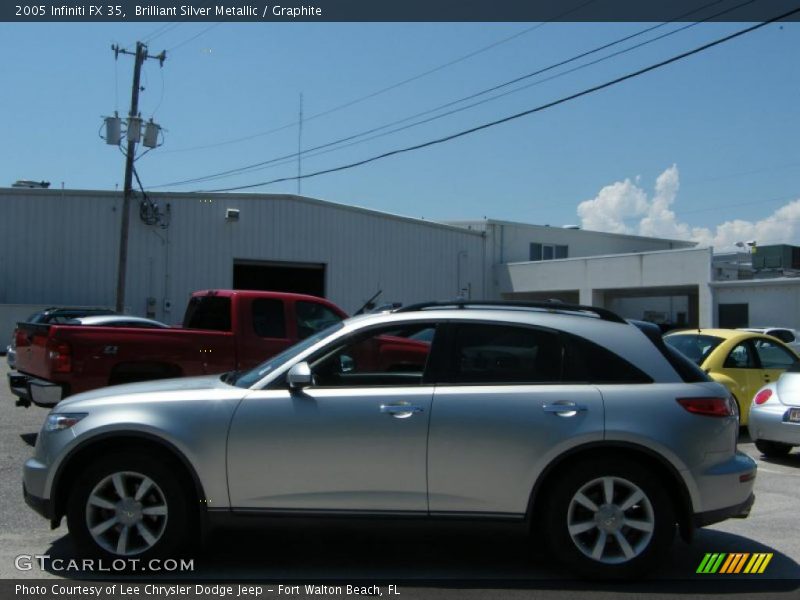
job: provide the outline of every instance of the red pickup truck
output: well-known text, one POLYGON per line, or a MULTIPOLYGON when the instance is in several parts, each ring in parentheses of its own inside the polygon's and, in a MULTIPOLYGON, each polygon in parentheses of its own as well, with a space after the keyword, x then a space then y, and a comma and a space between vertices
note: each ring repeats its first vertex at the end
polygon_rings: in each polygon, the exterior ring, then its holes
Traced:
POLYGON ((249 369, 307 336, 347 317, 346 313, 329 301, 316 297, 290 293, 232 290, 207 290, 194 292, 187 307, 182 328, 150 329, 19 323, 16 331, 17 373, 8 373, 9 386, 21 405, 53 406, 66 396, 109 385, 164 378, 217 373, 249 369))

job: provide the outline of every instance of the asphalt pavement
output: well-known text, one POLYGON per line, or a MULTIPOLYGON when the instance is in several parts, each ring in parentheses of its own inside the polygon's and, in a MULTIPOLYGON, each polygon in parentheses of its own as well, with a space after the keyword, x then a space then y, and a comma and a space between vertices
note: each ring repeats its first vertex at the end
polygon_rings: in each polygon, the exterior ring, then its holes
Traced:
MULTIPOLYGON (((746 438, 740 440, 740 448, 758 460, 757 499, 749 518, 731 520, 700 530, 690 545, 677 538, 668 560, 649 578, 641 582, 597 583, 579 581, 548 558, 547 553, 525 537, 509 534, 455 530, 425 531, 402 524, 376 529, 366 525, 354 528, 329 527, 312 530, 295 526, 248 529, 213 536, 205 548, 194 552, 192 572, 146 573, 140 580, 225 581, 304 582, 381 584, 384 597, 390 585, 397 585, 403 600, 410 598, 597 598, 669 598, 699 596, 708 599, 738 594, 761 597, 797 597, 800 586, 800 450, 778 460, 764 459, 746 438), (695 573, 706 553, 773 553, 769 566, 762 575, 705 575, 695 573)), ((0 579, 68 581, 130 579, 130 575, 68 568, 70 559, 81 559, 73 547, 64 524, 55 529, 23 503, 20 474, 24 461, 32 454, 35 437, 46 414, 46 409, 16 407, 6 384, 7 367, 3 357, 0 372, 0 579), (40 568, 36 555, 49 555, 44 569, 40 568)))

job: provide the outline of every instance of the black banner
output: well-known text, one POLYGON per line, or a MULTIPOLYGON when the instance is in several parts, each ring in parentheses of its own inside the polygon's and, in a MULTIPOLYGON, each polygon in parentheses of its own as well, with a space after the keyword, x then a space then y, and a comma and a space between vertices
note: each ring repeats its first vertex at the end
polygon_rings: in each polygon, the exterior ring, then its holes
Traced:
MULTIPOLYGON (((36 0, 25 3, 3 3, 0 7, 0 22, 140 22, 151 21, 208 22, 231 21, 254 22, 546 22, 553 21, 576 22, 625 21, 629 22, 700 21, 729 8, 743 4, 740 0, 416 0, 285 0, 200 0, 36 0)), ((800 7, 800 0, 755 0, 711 20, 730 22, 761 22, 800 7)), ((800 19, 796 12, 788 20, 800 19)))

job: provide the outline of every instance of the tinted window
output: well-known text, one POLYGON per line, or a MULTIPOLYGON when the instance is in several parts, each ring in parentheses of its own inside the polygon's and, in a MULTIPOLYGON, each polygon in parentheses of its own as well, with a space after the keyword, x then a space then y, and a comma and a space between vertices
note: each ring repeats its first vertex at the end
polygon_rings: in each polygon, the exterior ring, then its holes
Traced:
POLYGON ((297 324, 297 334, 299 339, 303 339, 342 320, 340 316, 327 307, 319 303, 303 301, 298 301, 295 305, 297 324))
POLYGON ((664 341, 687 357, 698 365, 702 365, 703 362, 716 347, 723 342, 723 339, 718 337, 699 334, 676 334, 664 336, 664 341))
POLYGON ((334 348, 325 349, 320 356, 314 358, 310 363, 317 387, 396 386, 414 385, 422 383, 431 348, 430 342, 413 339, 418 333, 425 337, 433 337, 434 327, 428 324, 416 324, 398 329, 397 326, 375 330, 349 338, 334 348))
POLYGON ((565 359, 564 380, 572 382, 613 383, 652 383, 653 379, 624 359, 612 352, 588 340, 565 333, 565 359))
POLYGON ((555 382, 561 380, 562 349, 558 334, 546 330, 500 325, 460 324, 455 327, 454 351, 450 379, 454 383, 477 384, 555 382))
POLYGON ((253 328, 256 334, 261 337, 272 338, 286 338, 286 332, 284 310, 284 304, 282 300, 274 298, 261 298, 253 300, 252 307, 252 318, 253 328))
POLYGON ((777 338, 785 343, 790 343, 795 341, 795 337, 791 331, 784 329, 775 329, 767 331, 767 334, 777 338))
POLYGON ((767 369, 787 369, 793 365, 797 359, 787 350, 776 343, 763 339, 757 339, 754 343, 762 368, 767 369))
POLYGON ((229 297, 215 296, 196 296, 191 298, 186 311, 183 325, 185 328, 224 331, 231 331, 231 301, 229 297))
POLYGON ((723 365, 723 368, 735 369, 736 368, 756 368, 757 365, 753 356, 752 349, 748 342, 742 342, 733 348, 727 357, 723 365))

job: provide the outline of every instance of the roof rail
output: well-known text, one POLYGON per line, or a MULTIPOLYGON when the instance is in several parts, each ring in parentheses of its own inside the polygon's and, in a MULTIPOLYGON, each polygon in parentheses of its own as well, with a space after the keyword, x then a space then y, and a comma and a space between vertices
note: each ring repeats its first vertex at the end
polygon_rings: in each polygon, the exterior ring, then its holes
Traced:
POLYGON ((473 308, 477 309, 486 308, 528 308, 544 310, 551 312, 590 313, 606 321, 627 324, 627 321, 612 311, 602 308, 583 305, 563 303, 559 301, 544 301, 540 302, 532 301, 487 301, 465 300, 452 300, 448 301, 433 301, 404 306, 392 312, 401 313, 436 308, 456 308, 460 309, 473 308))

